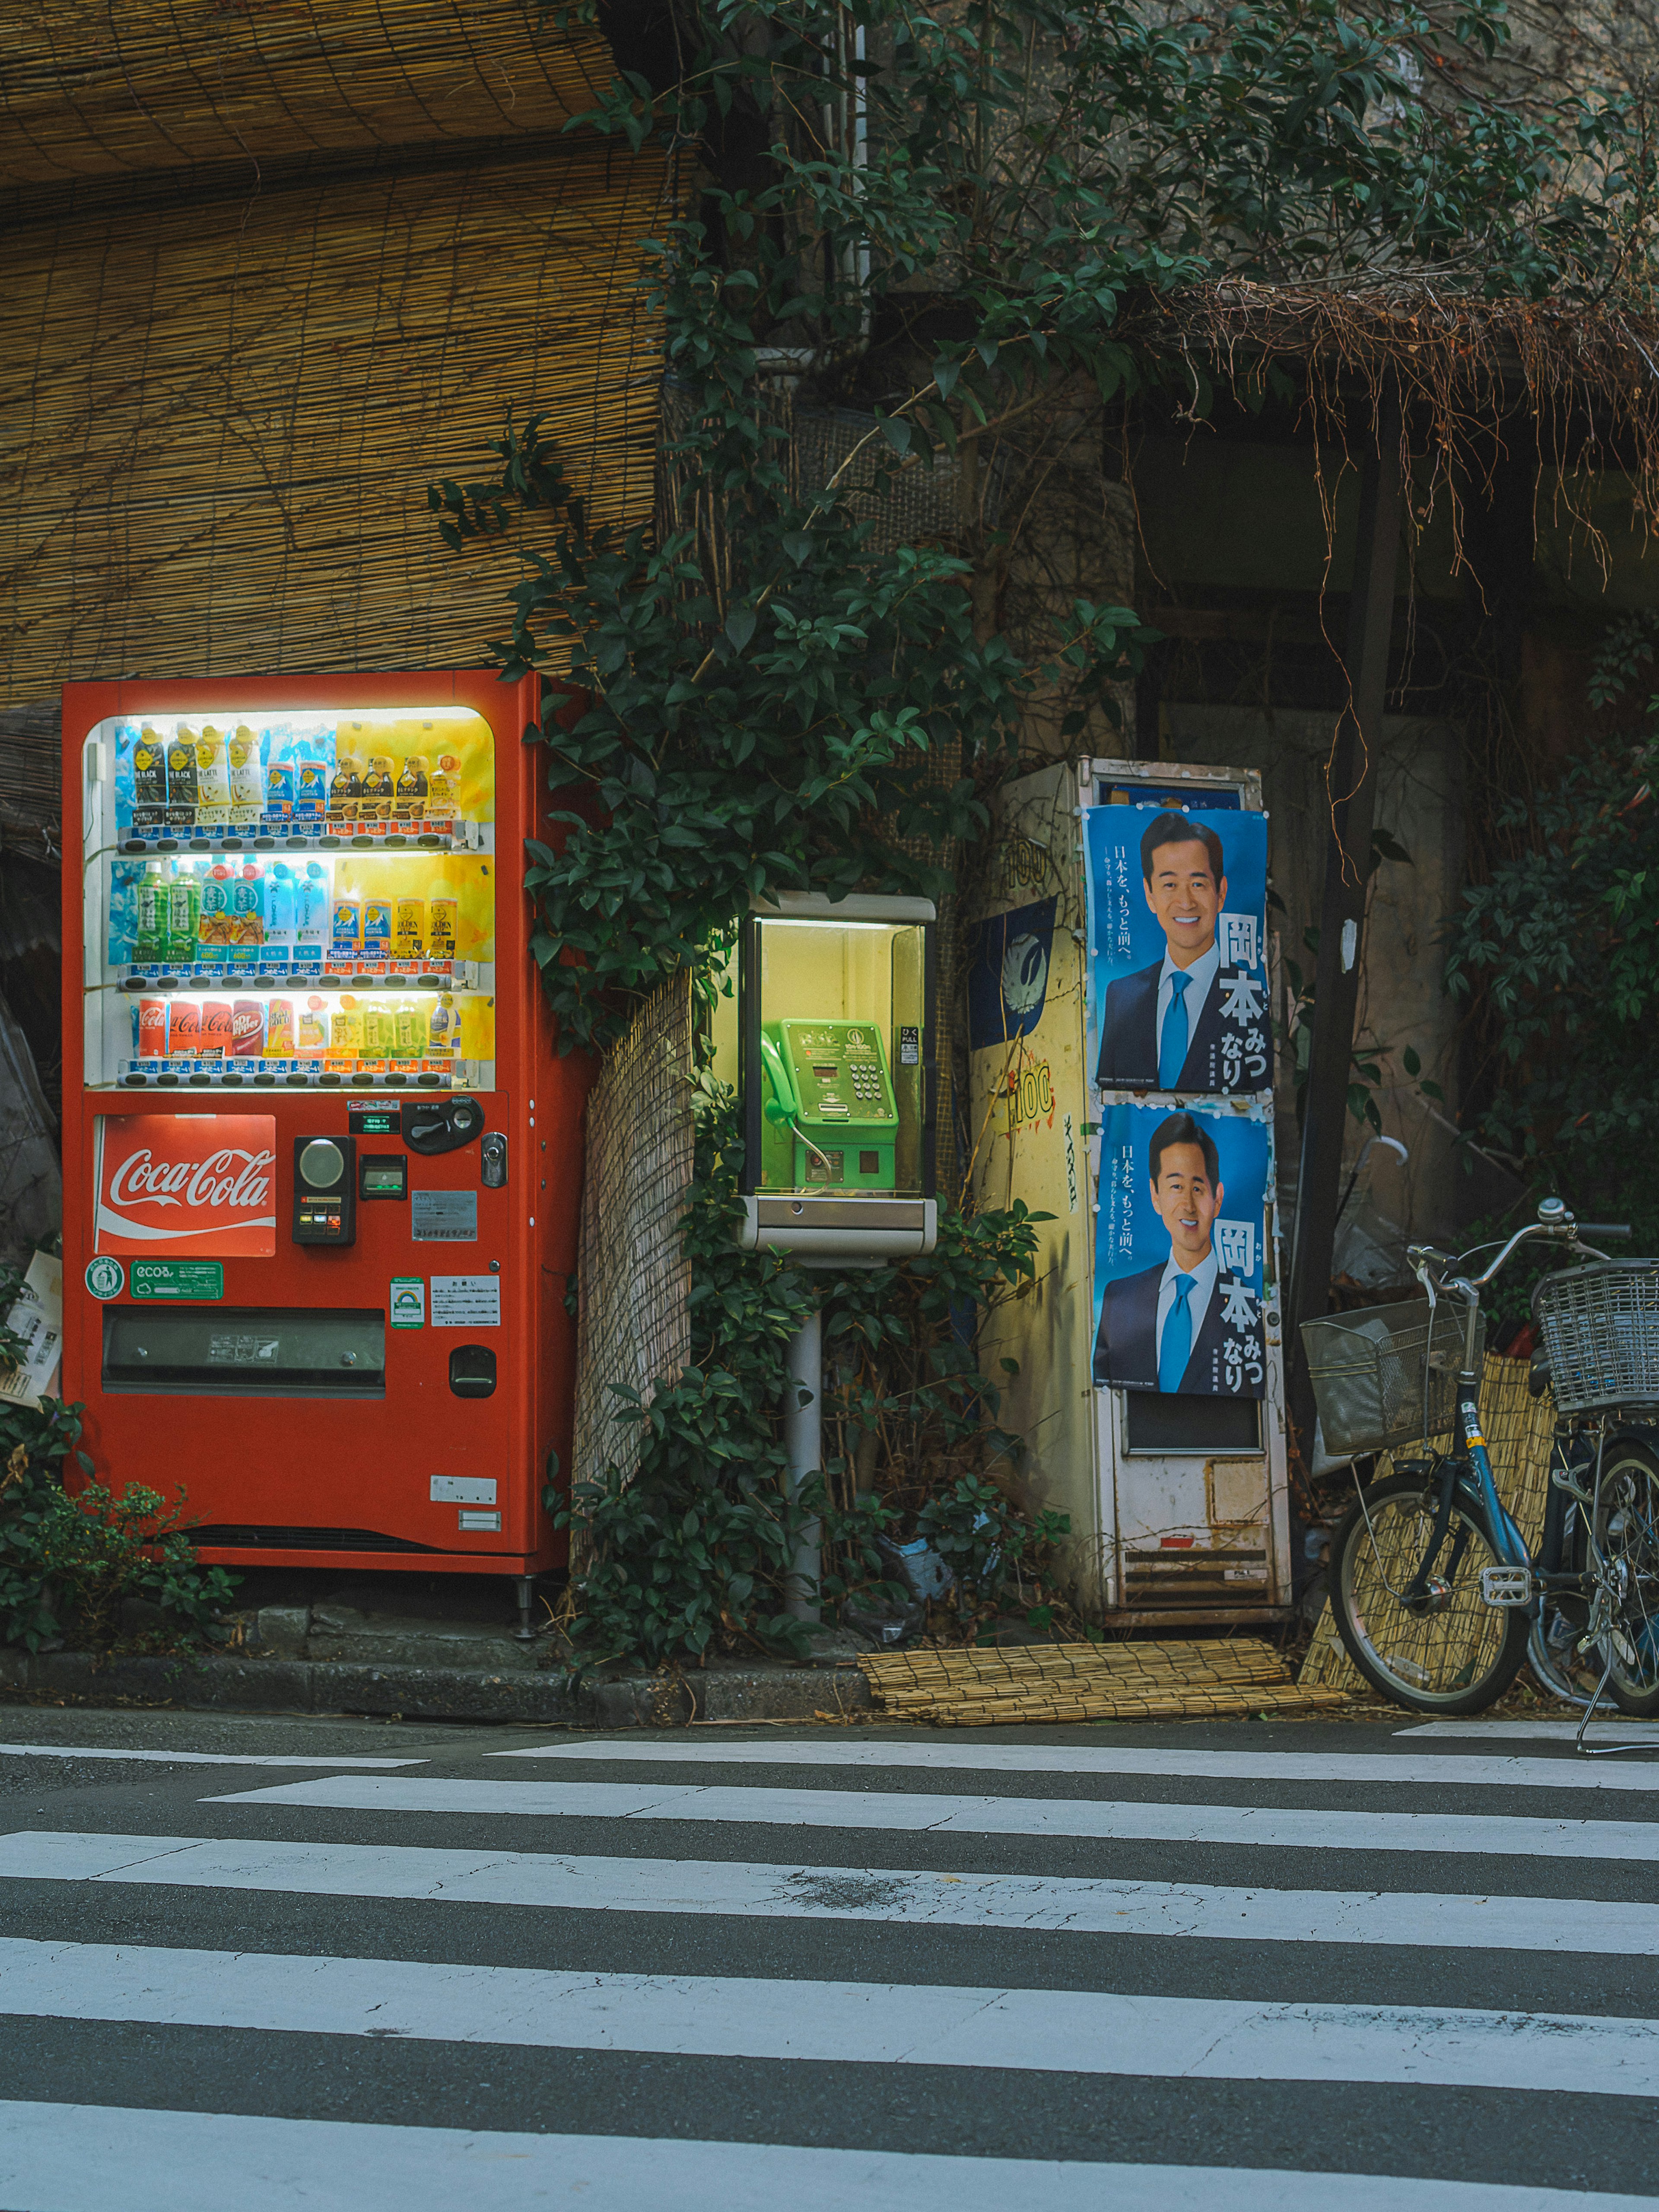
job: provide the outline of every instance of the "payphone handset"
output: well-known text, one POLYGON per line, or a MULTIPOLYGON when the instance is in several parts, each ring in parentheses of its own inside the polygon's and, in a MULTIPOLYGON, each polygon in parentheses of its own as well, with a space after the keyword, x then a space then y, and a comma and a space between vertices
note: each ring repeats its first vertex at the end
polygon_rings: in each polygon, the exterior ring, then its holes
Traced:
POLYGON ((895 1148, 898 1123, 897 1108, 880 1030, 866 1021, 784 1019, 763 1024, 759 1047, 770 1093, 765 1103, 768 1176, 772 1187, 891 1193, 895 1187, 895 1148))

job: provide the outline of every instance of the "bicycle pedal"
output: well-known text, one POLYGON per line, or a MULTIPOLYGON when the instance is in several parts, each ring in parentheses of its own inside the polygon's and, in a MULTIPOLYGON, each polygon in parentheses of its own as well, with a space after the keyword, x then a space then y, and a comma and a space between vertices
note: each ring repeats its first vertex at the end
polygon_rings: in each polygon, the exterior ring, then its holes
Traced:
POLYGON ((1500 1608, 1521 1607, 1529 1606, 1534 1595, 1531 1570, 1505 1566, 1489 1566, 1481 1569, 1480 1581, 1481 1599, 1489 1606, 1500 1608))

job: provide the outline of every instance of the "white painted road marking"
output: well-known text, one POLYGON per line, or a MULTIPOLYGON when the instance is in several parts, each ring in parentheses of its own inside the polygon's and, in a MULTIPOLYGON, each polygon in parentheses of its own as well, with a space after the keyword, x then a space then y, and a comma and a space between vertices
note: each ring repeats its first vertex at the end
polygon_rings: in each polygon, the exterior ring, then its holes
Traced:
POLYGON ((1345 1811, 878 1791, 554 1781, 509 1782, 471 1778, 356 1777, 346 1775, 216 1796, 202 1802, 299 1806, 372 1812, 744 1823, 890 1832, 1157 1841, 1290 1848, 1407 1851, 1652 1863, 1659 1858, 1659 1827, 1641 1822, 1345 1811))
MULTIPOLYGON (((1395 1736, 1404 1738, 1457 1738, 1484 1737, 1503 1740, 1530 1739, 1570 1742, 1577 1737, 1581 1724, 1579 1719, 1491 1721, 1475 1719, 1431 1722, 1394 1730, 1395 1736)), ((1594 1742, 1619 1742, 1634 1747, 1659 1753, 1659 1723, 1624 1719, 1591 1721, 1584 1740, 1594 1742)))
POLYGON ((1659 2094, 1659 2023, 1644 2020, 1369 2005, 1275 2004, 1075 1991, 565 1972, 393 1960, 0 1939, 0 2012, 8 2015, 663 2055, 998 2069, 1174 2079, 1410 2084, 1653 2097, 1659 2094))
POLYGON ((0 1879, 99 1881, 273 1893, 617 1911, 836 1920, 1249 1941, 1413 1946, 1659 1956, 1659 1906, 1526 1896, 1357 1893, 813 1866, 454 1850, 432 1848, 26 1831, 0 1836, 0 1879))
POLYGON ((428 2128, 107 2106, 0 2103, 0 2202, 46 2212, 223 2212, 228 2193, 266 2212, 524 2212, 527 2203, 585 2205, 621 2212, 1006 2212, 1010 2205, 1041 2205, 1045 2212, 1652 2212, 1659 2199, 1626 2194, 1267 2168, 1119 2165, 903 2154, 787 2145, 428 2128))
POLYGON ((428 1763, 425 1759, 364 1756, 329 1757, 121 1748, 52 1744, 0 1743, 0 1756, 36 1757, 179 1765, 242 1765, 266 1768, 361 1768, 380 1769, 406 1768, 428 1763))
POLYGON ((1468 1757, 1455 1754, 1265 1753, 909 1740, 903 1742, 820 1735, 808 1739, 772 1738, 757 1741, 580 1740, 483 1754, 489 1757, 679 1765, 791 1765, 811 1767, 921 1768, 1065 1774, 1075 1778, 1122 1775, 1161 1779, 1199 1778, 1304 1784, 1324 1788, 1350 1784, 1479 1786, 1640 1791, 1659 1795, 1659 1767, 1620 1766, 1573 1758, 1468 1757))

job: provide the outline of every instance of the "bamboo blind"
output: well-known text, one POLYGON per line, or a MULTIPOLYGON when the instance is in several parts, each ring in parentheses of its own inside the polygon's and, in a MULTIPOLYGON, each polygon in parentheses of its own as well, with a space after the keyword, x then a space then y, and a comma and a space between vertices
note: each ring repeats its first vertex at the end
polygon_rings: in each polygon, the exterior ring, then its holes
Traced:
POLYGON ((230 6, 211 0, 0 0, 0 183, 21 185, 241 159, 268 161, 313 152, 560 131, 568 117, 592 106, 615 69, 597 31, 537 31, 535 0, 288 0, 278 5, 230 6))
POLYGON ((13 228, 0 240, 7 343, 0 389, 0 707, 48 697, 67 678, 472 664, 506 628, 505 595, 520 573, 502 543, 460 560, 444 550, 425 504, 428 480, 488 472, 481 442, 499 432, 507 403, 552 415, 570 471, 599 519, 630 525, 650 516, 659 338, 639 282, 646 240, 665 216, 664 167, 586 140, 550 154, 416 175, 370 173, 142 211, 73 212, 13 228))
POLYGON ((1231 1717, 1270 1711, 1307 1712, 1347 1703, 1338 1689, 1300 1687, 1292 1682, 1284 1660, 1272 1646, 1258 1639, 1203 1639, 1018 1646, 1002 1650, 935 1648, 858 1657, 877 1705, 890 1717, 948 1726, 978 1726, 1146 1718, 1231 1717))

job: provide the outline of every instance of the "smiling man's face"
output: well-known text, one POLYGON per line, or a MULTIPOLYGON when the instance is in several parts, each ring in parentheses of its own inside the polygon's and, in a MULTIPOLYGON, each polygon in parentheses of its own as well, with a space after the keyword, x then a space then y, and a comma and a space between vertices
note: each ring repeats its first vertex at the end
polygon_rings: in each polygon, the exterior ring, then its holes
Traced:
POLYGON ((1217 918, 1226 899, 1226 879, 1216 880, 1205 842, 1196 838, 1161 845, 1152 854, 1152 873, 1144 884, 1147 902, 1164 932, 1172 960, 1184 969, 1207 952, 1214 943, 1217 918))
POLYGON ((1211 1249, 1212 1226, 1224 1197, 1224 1187, 1211 1176, 1202 1149, 1197 1145, 1176 1143, 1167 1146, 1160 1155, 1158 1175, 1151 1186, 1152 1202, 1170 1235, 1173 1257, 1186 1271, 1202 1262, 1211 1249))

